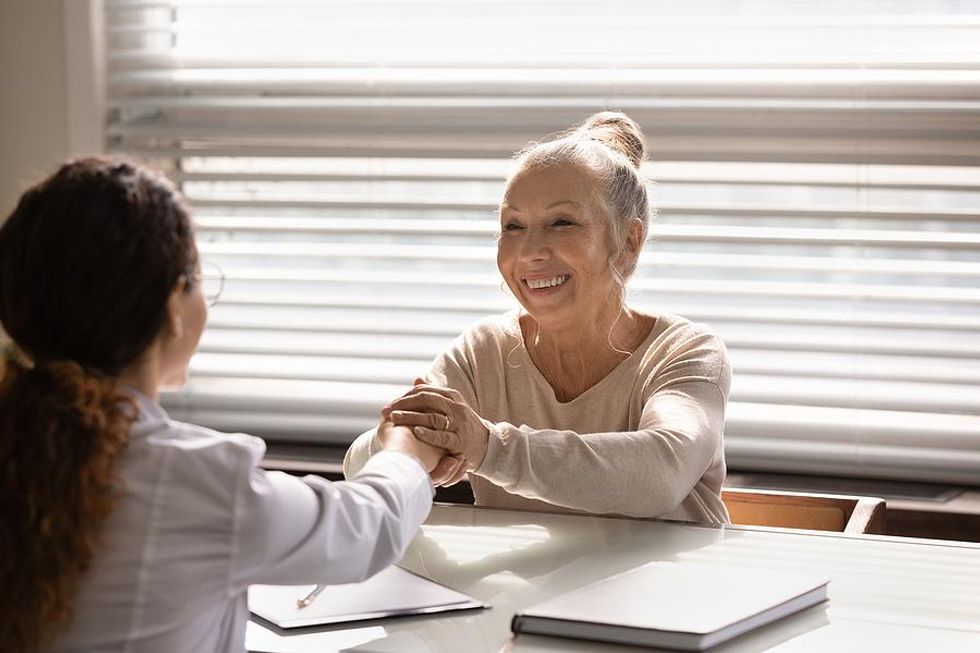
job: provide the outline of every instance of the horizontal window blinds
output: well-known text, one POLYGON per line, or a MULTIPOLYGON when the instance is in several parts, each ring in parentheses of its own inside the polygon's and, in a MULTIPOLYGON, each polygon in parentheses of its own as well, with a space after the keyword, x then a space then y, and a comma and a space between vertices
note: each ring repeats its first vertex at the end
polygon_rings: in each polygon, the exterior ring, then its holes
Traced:
POLYGON ((513 151, 605 108, 624 110, 645 128, 659 214, 629 291, 632 304, 648 311, 677 313, 711 324, 727 343, 736 369, 725 436, 730 467, 980 484, 980 27, 980 7, 965 2, 827 2, 801 9, 795 3, 732 1, 669 3, 623 2, 166 2, 106 0, 110 149, 147 158, 168 170, 194 206, 202 255, 223 267, 228 279, 192 367, 192 383, 164 400, 175 417, 272 438, 344 443, 375 422, 379 406, 399 394, 459 332, 478 318, 516 306, 495 272, 496 207, 513 151))

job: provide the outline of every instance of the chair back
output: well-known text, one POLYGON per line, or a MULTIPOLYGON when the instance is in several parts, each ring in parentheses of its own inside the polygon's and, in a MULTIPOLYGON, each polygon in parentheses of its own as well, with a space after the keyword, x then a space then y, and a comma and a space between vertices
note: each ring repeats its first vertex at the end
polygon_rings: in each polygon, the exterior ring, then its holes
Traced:
POLYGON ((818 494, 738 488, 725 488, 722 492, 722 498, 728 510, 733 524, 767 526, 853 533, 883 534, 885 529, 885 502, 882 498, 841 495, 818 494))

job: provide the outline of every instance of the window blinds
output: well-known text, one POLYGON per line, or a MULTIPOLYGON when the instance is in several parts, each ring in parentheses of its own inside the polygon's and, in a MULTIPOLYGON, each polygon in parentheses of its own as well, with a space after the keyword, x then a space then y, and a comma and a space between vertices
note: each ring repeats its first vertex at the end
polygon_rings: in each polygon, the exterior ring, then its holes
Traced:
POLYGON ((174 417, 271 438, 344 444, 375 422, 379 406, 399 394, 461 330, 484 315, 514 307, 495 270, 496 205, 513 151, 605 108, 624 110, 646 130, 659 215, 631 286, 630 301, 641 310, 675 312, 714 326, 730 348, 735 371, 725 439, 730 468, 980 484, 980 6, 951 0, 797 3, 728 1, 670 3, 359 1, 312 2, 107 0, 108 149, 143 157, 167 169, 194 206, 202 255, 223 267, 228 280, 192 366, 192 383, 164 399, 174 417))

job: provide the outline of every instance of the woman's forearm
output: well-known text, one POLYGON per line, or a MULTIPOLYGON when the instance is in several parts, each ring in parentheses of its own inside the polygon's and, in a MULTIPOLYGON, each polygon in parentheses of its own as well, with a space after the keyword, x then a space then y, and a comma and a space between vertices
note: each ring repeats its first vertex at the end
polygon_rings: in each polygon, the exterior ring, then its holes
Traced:
POLYGON ((712 462, 721 447, 723 419, 718 390, 702 383, 697 390, 706 394, 699 402, 686 393, 665 393, 654 400, 637 431, 580 434, 567 430, 534 429, 503 423, 493 426, 484 464, 474 472, 511 493, 572 509, 598 513, 613 513, 641 517, 657 517, 671 512, 684 500, 712 462), (718 399, 710 401, 712 393, 718 399))

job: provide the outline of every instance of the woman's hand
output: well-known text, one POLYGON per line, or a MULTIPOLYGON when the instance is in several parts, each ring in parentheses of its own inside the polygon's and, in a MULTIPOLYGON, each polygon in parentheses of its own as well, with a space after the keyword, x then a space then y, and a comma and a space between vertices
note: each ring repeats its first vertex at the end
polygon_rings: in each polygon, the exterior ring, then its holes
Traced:
POLYGON ((461 480, 467 472, 465 459, 460 455, 455 455, 445 454, 435 467, 430 473, 430 477, 434 485, 439 486, 450 486, 455 484, 461 480))
POLYGON ((416 379, 416 385, 407 393, 387 406, 382 411, 382 418, 400 426, 410 427, 417 438, 431 445, 444 449, 458 461, 458 467, 453 470, 453 464, 444 459, 436 470, 445 475, 448 485, 458 481, 464 472, 477 470, 484 460, 488 446, 489 430, 483 421, 463 399, 458 391, 429 384, 420 379, 416 379))
POLYGON ((421 441, 415 437, 411 429, 403 426, 398 426, 388 421, 382 421, 377 428, 377 442, 381 450, 399 451, 413 456, 420 460, 427 471, 431 476, 445 455, 445 451, 421 441))

